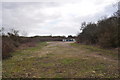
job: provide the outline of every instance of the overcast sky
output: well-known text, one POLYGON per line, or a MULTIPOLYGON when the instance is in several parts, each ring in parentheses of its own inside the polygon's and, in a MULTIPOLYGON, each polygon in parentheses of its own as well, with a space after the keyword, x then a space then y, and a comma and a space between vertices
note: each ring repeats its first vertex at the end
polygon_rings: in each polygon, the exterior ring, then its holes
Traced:
POLYGON ((2 5, 2 12, 0 9, 0 13, 2 13, 2 21, 1 23, 1 19, 0 22, 6 30, 13 28, 19 30, 21 34, 25 34, 25 32, 27 32, 27 36, 31 36, 40 35, 40 36, 51 35, 55 36, 59 35, 63 36, 62 35, 68 36, 66 35, 77 35, 80 31, 80 27, 81 23, 85 21, 88 22, 95 22, 100 19, 101 19, 106 16, 106 17, 110 16, 115 12, 117 11, 117 6, 115 6, 115 3, 119 0, 77 0, 71 1, 67 0, 67 1, 62 0, 61 2, 55 1, 49 0, 49 2, 3 2, 2 5))

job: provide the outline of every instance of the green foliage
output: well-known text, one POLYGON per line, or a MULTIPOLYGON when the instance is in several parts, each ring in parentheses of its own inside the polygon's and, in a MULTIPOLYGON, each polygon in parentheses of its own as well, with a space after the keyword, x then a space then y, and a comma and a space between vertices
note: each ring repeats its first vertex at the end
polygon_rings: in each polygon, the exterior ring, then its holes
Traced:
POLYGON ((76 60, 77 62, 77 59, 67 58, 63 59, 60 61, 62 64, 71 64, 75 62, 76 60))
POLYGON ((85 23, 80 26, 82 26, 82 30, 81 28, 82 32, 78 35, 78 42, 82 43, 91 44, 96 44, 100 45, 100 46, 105 48, 112 47, 118 47, 119 43, 118 45, 118 39, 120 39, 118 35, 118 24, 117 26, 118 22, 118 17, 116 16, 111 16, 113 17, 102 19, 104 20, 99 20, 96 24, 94 23, 89 23, 87 24, 85 23))

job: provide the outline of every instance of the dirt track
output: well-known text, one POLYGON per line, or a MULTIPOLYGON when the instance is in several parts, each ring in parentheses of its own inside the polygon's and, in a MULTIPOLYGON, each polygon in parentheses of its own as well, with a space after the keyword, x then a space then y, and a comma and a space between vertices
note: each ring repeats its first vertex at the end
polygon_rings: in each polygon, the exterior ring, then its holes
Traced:
POLYGON ((111 54, 115 54, 113 52, 105 50, 94 48, 90 46, 83 45, 79 45, 72 42, 47 42, 42 44, 41 45, 40 43, 38 47, 31 48, 24 50, 19 51, 13 54, 16 54, 10 59, 3 61, 3 77, 7 77, 7 78, 11 77, 15 78, 16 77, 24 77, 34 78, 32 77, 39 78, 88 78, 92 77, 92 78, 96 77, 100 77, 105 78, 112 77, 110 78, 118 77, 118 60, 111 56, 111 54))
MULTIPOLYGON (((83 55, 84 52, 84 50, 80 50, 80 49, 70 45, 71 43, 75 43, 73 42, 65 42, 58 41, 54 42, 47 42, 48 45, 43 48, 41 52, 43 53, 39 54, 41 53, 38 53, 39 55, 51 53, 54 51, 58 51, 52 54, 57 54, 59 50, 60 53, 62 49, 61 48, 67 49, 72 51, 73 49, 74 53, 73 51, 72 54, 77 53, 83 55), (58 48, 59 48, 59 49, 58 50, 58 48)), ((96 54, 96 52, 91 53, 93 54, 84 54, 84 55, 94 57, 103 59, 104 60, 115 61, 117 61, 108 57, 103 56, 98 54, 96 54)))

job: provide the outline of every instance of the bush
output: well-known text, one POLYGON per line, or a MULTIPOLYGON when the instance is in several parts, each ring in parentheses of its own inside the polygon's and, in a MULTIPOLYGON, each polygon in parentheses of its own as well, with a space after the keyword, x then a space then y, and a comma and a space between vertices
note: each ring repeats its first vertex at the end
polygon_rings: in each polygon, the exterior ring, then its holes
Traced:
POLYGON ((120 45, 118 41, 119 41, 120 37, 119 39, 118 30, 118 25, 117 27, 118 21, 118 17, 116 16, 112 16, 112 17, 97 21, 99 22, 95 24, 96 23, 91 23, 85 24, 83 25, 82 23, 82 31, 78 36, 78 37, 77 41, 81 43, 92 44, 97 44, 101 46, 102 47, 107 48, 114 47, 118 47, 118 45, 120 45))
POLYGON ((11 40, 8 38, 9 39, 5 38, 7 39, 3 38, 2 39, 2 57, 3 59, 7 58, 11 56, 10 52, 14 51, 15 46, 13 45, 11 40))

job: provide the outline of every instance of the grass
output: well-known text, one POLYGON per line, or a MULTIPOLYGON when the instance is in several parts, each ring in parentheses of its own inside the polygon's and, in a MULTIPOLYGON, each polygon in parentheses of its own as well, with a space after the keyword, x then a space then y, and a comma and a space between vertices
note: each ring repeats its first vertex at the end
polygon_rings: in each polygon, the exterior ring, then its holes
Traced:
POLYGON ((38 46, 30 48, 25 49, 23 50, 19 50, 15 52, 12 58, 4 60, 3 63, 3 78, 7 77, 8 78, 12 77, 13 78, 96 78, 94 77, 101 78, 116 78, 119 76, 117 71, 118 69, 118 64, 116 60, 115 60, 111 57, 107 56, 108 59, 102 59, 106 56, 103 55, 98 55, 98 53, 102 53, 101 54, 104 52, 106 53, 106 50, 97 48, 93 49, 95 48, 93 46, 83 45, 79 45, 74 43, 70 44, 68 43, 67 47, 60 44, 55 45, 54 44, 55 43, 49 44, 48 44, 45 42, 42 43, 39 43, 38 46), (54 45, 55 46, 49 47, 47 47, 50 45, 54 45), (96 57, 93 55, 102 56, 100 57, 96 57))
POLYGON ((21 69, 24 69, 24 67, 28 69, 32 69, 31 68, 34 62, 37 58, 36 57, 30 58, 29 57, 33 55, 34 55, 34 54, 37 50, 41 50, 42 48, 43 47, 47 45, 47 43, 46 42, 42 42, 38 43, 39 44, 35 47, 31 47, 26 49, 20 50, 15 51, 17 52, 12 53, 10 53, 14 56, 9 59, 4 60, 3 63, 3 70, 8 71, 6 72, 3 71, 4 76, 7 76, 5 77, 9 76, 13 77, 18 76, 14 74, 24 73, 25 72, 21 69), (7 69, 7 70, 4 69, 8 68, 7 69))
POLYGON ((93 52, 100 54, 99 55, 107 56, 111 57, 115 59, 118 59, 118 50, 113 50, 103 49, 95 46, 89 45, 79 44, 75 43, 71 43, 71 46, 78 47, 85 50, 87 53, 92 53, 90 52, 94 53, 93 52))
POLYGON ((70 58, 63 58, 65 59, 61 59, 60 62, 63 64, 71 64, 75 62, 76 61, 78 60, 76 59, 72 58, 74 59, 70 58))

